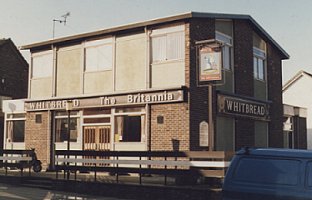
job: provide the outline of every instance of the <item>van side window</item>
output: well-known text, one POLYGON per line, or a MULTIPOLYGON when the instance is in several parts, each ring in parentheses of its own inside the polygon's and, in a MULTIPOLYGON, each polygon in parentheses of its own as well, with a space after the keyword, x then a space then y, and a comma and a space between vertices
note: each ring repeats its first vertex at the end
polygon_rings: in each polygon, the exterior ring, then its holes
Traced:
MULTIPOLYGON (((298 184, 299 178, 299 173, 300 161, 296 160, 273 159, 255 158, 249 158, 245 157, 240 159, 238 164, 234 172, 233 176, 233 180, 240 182, 260 184, 275 185, 284 185, 293 186, 298 184)), ((312 180, 310 183, 312 184, 312 180)))

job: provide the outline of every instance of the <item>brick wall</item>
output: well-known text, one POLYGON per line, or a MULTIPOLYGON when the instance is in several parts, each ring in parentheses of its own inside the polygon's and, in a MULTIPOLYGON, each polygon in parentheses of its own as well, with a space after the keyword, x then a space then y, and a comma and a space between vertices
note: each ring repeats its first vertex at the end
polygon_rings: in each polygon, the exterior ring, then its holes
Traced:
MULTIPOLYGON (((197 76, 196 72, 197 68, 196 53, 196 47, 195 42, 203 40, 214 39, 215 37, 215 19, 195 19, 190 20, 189 28, 189 32, 188 32, 190 40, 189 42, 190 46, 186 50, 189 54, 189 61, 186 66, 187 69, 189 69, 189 75, 186 76, 188 80, 187 81, 189 88, 189 94, 190 116, 190 150, 208 150, 205 148, 199 147, 199 126, 200 122, 204 121, 208 122, 208 87, 197 87, 197 76)), ((213 102, 215 109, 216 102, 213 102)))
POLYGON ((268 89, 268 99, 273 102, 270 106, 270 118, 271 120, 269 124, 269 147, 283 147, 283 118, 282 91, 282 75, 281 60, 281 56, 275 51, 277 50, 273 48, 268 43, 267 48, 267 67, 268 89))
POLYGON ((294 148, 297 149, 307 149, 307 133, 306 118, 301 117, 297 116, 294 116, 293 119, 293 125, 294 143, 294 148))
POLYGON ((235 150, 239 150, 243 147, 249 146, 247 147, 253 147, 255 144, 255 133, 254 129, 255 129, 254 121, 250 119, 236 119, 235 122, 235 131, 236 129, 235 136, 235 150))
MULTIPOLYGON (((0 96, 8 96, 14 99, 23 98, 27 98, 28 80, 28 64, 21 55, 16 48, 13 42, 9 39, 1 42, 0 50, 0 96)), ((4 148, 3 147, 3 142, 4 132, 3 134, 4 126, 4 119, 1 113, 0 115, 0 149, 4 148)), ((2 109, 0 107, 0 112, 2 109)))
POLYGON ((189 112, 187 103, 178 103, 176 104, 171 104, 151 105, 151 150, 183 150, 181 151, 189 150, 189 112), (162 116, 164 120, 162 124, 157 123, 157 116, 162 116))
MULTIPOLYGON (((235 93, 241 95, 252 97, 254 93, 254 89, 253 66, 253 31, 249 23, 243 20, 233 20, 234 42, 234 66, 235 88, 235 93)), ((247 119, 237 119, 235 125, 235 149, 245 146, 253 146, 255 142, 254 141, 255 136, 254 127, 254 121, 247 119)))
POLYGON ((300 117, 298 117, 297 122, 298 123, 296 127, 295 125, 295 130, 298 130, 297 135, 297 144, 294 146, 300 149, 307 149, 307 122, 306 118, 300 117))
POLYGON ((3 142, 4 134, 4 117, 2 116, 0 116, 0 135, 1 133, 0 138, 0 149, 3 149, 3 145, 4 141, 3 142))
POLYGON ((50 124, 51 124, 48 112, 29 112, 26 114, 25 135, 25 139, 26 149, 35 148, 38 158, 42 162, 43 166, 43 168, 46 168, 50 158, 50 124), (40 123, 36 123, 36 114, 41 114, 42 122, 40 123))
POLYGON ((0 95, 12 97, 14 99, 23 98, 27 97, 28 83, 28 65, 27 63, 17 50, 13 43, 9 40, 1 45, 0 52, 0 95), (1 82, 3 78, 4 82, 1 82))
POLYGON ((253 74, 253 31, 248 22, 241 20, 234 20, 233 24, 234 34, 234 65, 235 87, 235 93, 241 95, 253 97, 254 92, 254 88, 253 81, 254 81, 253 74))

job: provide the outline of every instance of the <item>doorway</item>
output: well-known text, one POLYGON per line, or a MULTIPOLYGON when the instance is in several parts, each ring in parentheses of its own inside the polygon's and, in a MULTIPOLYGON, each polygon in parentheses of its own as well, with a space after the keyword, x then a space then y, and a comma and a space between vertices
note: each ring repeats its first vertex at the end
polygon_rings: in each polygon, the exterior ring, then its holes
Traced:
MULTIPOLYGON (((110 130, 111 132, 110 126, 86 126, 85 128, 84 126, 83 137, 83 150, 106 151, 110 151, 111 146, 110 141, 110 130)), ((109 156, 84 156, 85 159, 110 159, 109 156)), ((109 164, 102 164, 86 163, 83 165, 88 166, 109 166, 109 164)))
POLYGON ((85 128, 84 126, 83 136, 84 134, 83 141, 83 149, 86 150, 108 151, 111 149, 110 136, 111 129, 110 126, 86 126, 85 128))

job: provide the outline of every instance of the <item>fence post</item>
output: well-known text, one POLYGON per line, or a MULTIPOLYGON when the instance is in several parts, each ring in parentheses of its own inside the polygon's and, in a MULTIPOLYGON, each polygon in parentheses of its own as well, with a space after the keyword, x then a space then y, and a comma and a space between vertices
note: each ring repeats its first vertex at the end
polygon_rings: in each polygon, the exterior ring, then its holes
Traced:
MULTIPOLYGON (((94 163, 94 182, 98 181, 97 180, 97 171, 96 166, 97 168, 96 163, 94 163)), ((96 158, 95 157, 95 159, 96 159, 96 158)))
MULTIPOLYGON (((64 173, 63 176, 64 181, 66 178, 66 170, 63 170, 64 173)), ((64 167, 66 165, 64 161, 63 163, 64 167)), ((66 155, 64 155, 64 160, 66 157, 66 155)))
MULTIPOLYGON (((118 168, 119 170, 119 166, 117 162, 116 166, 117 169, 116 172, 117 170, 116 175, 116 182, 119 183, 119 175, 118 170, 119 172, 118 168)), ((116 156, 117 161, 119 160, 119 156, 116 156)))
MULTIPOLYGON (((164 184, 167 185, 167 164, 165 164, 165 179, 164 182, 165 180, 164 184)), ((165 161, 167 161, 167 156, 165 156, 165 161)))
MULTIPOLYGON (((139 166, 140 170, 139 176, 140 186, 142 183, 142 176, 141 169, 142 171, 141 161, 139 166)), ((141 160, 141 155, 139 158, 140 162, 141 160)))
MULTIPOLYGON (((76 168, 74 173, 74 178, 76 182, 77 179, 77 168, 76 168)), ((77 155, 75 155, 75 161, 76 159, 75 166, 76 167, 77 167, 77 155)))

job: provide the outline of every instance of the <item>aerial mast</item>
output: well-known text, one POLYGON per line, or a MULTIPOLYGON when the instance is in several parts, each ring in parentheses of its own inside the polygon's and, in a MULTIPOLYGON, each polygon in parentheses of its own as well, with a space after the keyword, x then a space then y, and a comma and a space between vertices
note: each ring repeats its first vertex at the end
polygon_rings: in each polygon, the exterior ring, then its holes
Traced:
POLYGON ((70 12, 68 12, 60 17, 64 18, 62 19, 53 19, 53 38, 51 39, 54 39, 55 35, 55 22, 63 23, 65 27, 67 21, 67 17, 71 16, 70 15, 70 12))

